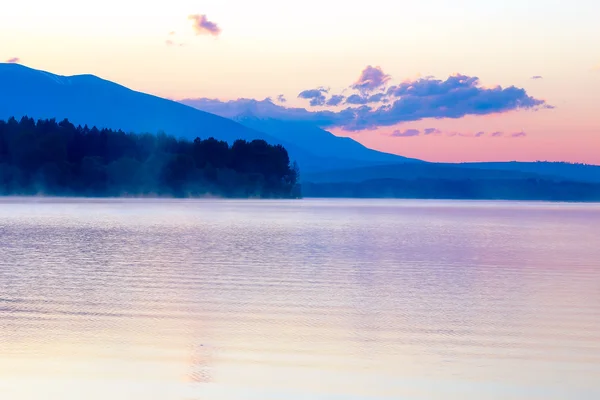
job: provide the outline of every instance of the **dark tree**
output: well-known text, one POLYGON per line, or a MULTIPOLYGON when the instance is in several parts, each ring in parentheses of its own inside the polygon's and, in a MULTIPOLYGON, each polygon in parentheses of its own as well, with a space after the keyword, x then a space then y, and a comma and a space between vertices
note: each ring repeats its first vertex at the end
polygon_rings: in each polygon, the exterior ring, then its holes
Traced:
POLYGON ((92 196, 122 196, 151 195, 185 197, 210 194, 228 197, 299 198, 298 169, 296 164, 291 165, 287 151, 280 145, 273 146, 262 140, 247 141, 238 140, 232 146, 211 137, 204 140, 197 138, 192 142, 163 134, 134 134, 88 126, 75 126, 66 119, 58 123, 54 120, 37 120, 24 117, 19 121, 13 118, 0 122, 0 195, 29 195, 34 194, 92 196))

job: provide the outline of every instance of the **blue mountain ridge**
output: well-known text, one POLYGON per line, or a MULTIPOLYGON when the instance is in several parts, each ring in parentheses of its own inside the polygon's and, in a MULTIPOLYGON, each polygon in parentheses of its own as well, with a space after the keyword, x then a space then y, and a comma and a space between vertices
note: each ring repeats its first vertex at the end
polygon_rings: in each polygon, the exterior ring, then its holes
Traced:
MULTIPOLYGON (((294 140, 300 135, 272 135, 235 121, 193 108, 178 102, 135 91, 118 84, 90 75, 61 76, 15 64, 1 63, 0 68, 0 119, 26 116, 36 119, 42 118, 69 119, 72 123, 102 128, 121 129, 126 132, 155 133, 162 131, 175 136, 188 139, 213 137, 231 143, 238 139, 262 139, 272 144, 280 144, 286 147, 292 159, 298 162, 303 171, 311 171, 372 165, 377 163, 405 161, 403 157, 373 151, 353 141, 355 150, 348 156, 343 144, 336 150, 336 137, 327 132, 331 136, 323 140, 329 151, 321 151, 319 141, 313 141, 311 147, 314 152, 306 148, 304 138, 300 137, 297 145, 294 140), (368 155, 361 156, 360 151, 368 155)), ((339 143, 347 143, 343 138, 339 138, 339 143)))
POLYGON ((261 102, 251 101, 236 115, 220 116, 174 101, 136 91, 92 75, 62 76, 16 64, 0 63, 0 119, 27 116, 37 119, 42 118, 68 119, 76 124, 123 130, 127 132, 152 133, 163 131, 174 136, 188 139, 213 137, 231 143, 238 139, 262 139, 272 144, 280 144, 286 147, 292 160, 299 162, 303 181, 326 182, 356 182, 377 179, 413 179, 432 177, 455 179, 504 178, 545 178, 586 182, 600 182, 600 167, 580 164, 541 162, 525 163, 519 162, 431 163, 372 150, 349 138, 339 137, 310 123, 281 120, 267 117, 252 109, 261 102))

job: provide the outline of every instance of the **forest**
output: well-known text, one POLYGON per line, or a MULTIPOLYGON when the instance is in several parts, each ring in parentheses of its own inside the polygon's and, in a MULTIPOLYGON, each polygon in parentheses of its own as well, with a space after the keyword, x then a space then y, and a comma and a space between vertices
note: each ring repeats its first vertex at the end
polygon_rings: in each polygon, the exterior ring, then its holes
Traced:
POLYGON ((0 120, 0 195, 36 195, 100 197, 141 196, 193 197, 212 196, 235 198, 300 198, 299 174, 298 165, 291 163, 286 149, 280 145, 271 145, 262 140, 237 140, 232 145, 212 138, 189 140, 178 139, 163 133, 155 134, 131 133, 85 126, 76 126, 67 120, 44 119, 36 120, 24 116, 19 120, 12 118, 6 121, 0 120))

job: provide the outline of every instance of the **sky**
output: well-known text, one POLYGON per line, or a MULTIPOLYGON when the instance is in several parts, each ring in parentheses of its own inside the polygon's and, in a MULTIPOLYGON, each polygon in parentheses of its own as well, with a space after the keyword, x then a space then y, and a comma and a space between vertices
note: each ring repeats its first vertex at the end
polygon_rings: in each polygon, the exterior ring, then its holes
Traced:
POLYGON ((140 91, 174 99, 218 99, 222 101, 271 98, 279 108, 300 108, 335 134, 351 137, 371 148, 432 161, 549 160, 600 164, 600 24, 596 23, 600 8, 598 0, 511 0, 495 1, 453 0, 343 2, 336 0, 275 1, 271 0, 179 0, 149 2, 108 0, 97 2, 22 0, 5 5, 0 16, 0 61, 9 61, 63 75, 90 73, 140 91), (380 102, 349 104, 349 96, 359 103, 378 93, 380 102))

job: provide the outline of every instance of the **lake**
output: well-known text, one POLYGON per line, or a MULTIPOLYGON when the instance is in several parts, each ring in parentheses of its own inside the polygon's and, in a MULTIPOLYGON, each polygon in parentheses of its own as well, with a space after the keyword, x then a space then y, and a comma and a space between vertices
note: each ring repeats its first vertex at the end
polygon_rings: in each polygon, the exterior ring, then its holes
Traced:
POLYGON ((0 392, 3 399, 177 400, 288 399, 374 400, 387 399, 600 399, 600 205, 559 203, 369 200, 228 201, 224 200, 102 200, 23 198, 0 198, 0 392))

